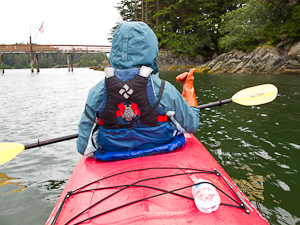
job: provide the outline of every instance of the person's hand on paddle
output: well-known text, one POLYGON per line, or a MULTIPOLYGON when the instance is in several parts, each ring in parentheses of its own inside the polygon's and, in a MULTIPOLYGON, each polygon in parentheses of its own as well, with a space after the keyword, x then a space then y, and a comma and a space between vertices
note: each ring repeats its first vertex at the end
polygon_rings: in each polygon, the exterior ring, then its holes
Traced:
POLYGON ((176 77, 176 80, 178 83, 183 82, 183 90, 182 95, 183 97, 191 107, 196 107, 198 106, 196 97, 195 92, 194 85, 193 85, 195 68, 194 68, 189 71, 190 72, 185 72, 181 74, 176 77))

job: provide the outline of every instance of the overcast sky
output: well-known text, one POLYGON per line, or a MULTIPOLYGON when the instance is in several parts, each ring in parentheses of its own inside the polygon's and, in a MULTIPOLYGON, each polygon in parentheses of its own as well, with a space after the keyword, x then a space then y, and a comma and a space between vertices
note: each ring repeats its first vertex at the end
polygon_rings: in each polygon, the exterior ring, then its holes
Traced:
POLYGON ((0 0, 1 13, 0 44, 6 44, 25 43, 29 42, 29 37, 31 32, 32 40, 35 38, 34 42, 38 44, 59 44, 94 45, 111 45, 108 41, 110 30, 121 18, 116 8, 114 8, 120 0, 83 0, 79 1, 69 0, 18 0, 0 0), (44 33, 39 33, 38 30, 44 20, 44 33))

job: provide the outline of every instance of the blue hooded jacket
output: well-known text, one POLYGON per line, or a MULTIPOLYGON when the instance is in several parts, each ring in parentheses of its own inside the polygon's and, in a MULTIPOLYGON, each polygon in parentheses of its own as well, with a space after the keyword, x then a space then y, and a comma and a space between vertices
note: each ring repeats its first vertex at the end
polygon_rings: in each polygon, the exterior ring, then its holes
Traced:
POLYGON ((150 29, 148 25, 142 22, 124 22, 118 26, 114 33, 112 43, 111 52, 109 58, 111 65, 116 69, 122 69, 139 68, 144 65, 152 68, 155 74, 159 72, 156 64, 156 60, 158 56, 158 41, 156 36, 152 30, 150 29))
MULTIPOLYGON (((111 51, 109 58, 112 65, 115 69, 124 69, 139 68, 144 65, 150 67, 154 70, 154 74, 152 76, 154 91, 158 99, 161 81, 158 75, 158 69, 156 64, 156 60, 158 56, 158 41, 156 36, 149 26, 142 22, 123 22, 115 31, 113 37, 111 51)), ((192 107, 190 107, 175 87, 166 81, 160 105, 164 108, 164 112, 175 112, 173 119, 174 118, 185 132, 194 133, 199 128, 199 109, 192 107)), ((87 112, 96 119, 96 112, 103 100, 105 81, 103 79, 90 90, 88 96, 86 103, 88 107, 86 107, 87 112)), ((94 123, 83 113, 78 128, 79 136, 77 142, 77 148, 79 153, 86 154, 86 150, 91 132, 94 123)))

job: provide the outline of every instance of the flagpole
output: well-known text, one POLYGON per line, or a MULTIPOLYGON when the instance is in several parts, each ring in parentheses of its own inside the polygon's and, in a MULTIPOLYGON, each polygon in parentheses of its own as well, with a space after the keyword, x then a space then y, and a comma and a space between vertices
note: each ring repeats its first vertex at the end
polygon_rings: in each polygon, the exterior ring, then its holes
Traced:
POLYGON ((33 42, 34 42, 39 32, 39 29, 36 34, 34 40, 33 38, 33 42))
POLYGON ((41 26, 37 32, 34 39, 33 38, 33 42, 34 42, 39 32, 39 30, 40 32, 42 27, 43 29, 43 25, 44 21, 43 21, 41 26))

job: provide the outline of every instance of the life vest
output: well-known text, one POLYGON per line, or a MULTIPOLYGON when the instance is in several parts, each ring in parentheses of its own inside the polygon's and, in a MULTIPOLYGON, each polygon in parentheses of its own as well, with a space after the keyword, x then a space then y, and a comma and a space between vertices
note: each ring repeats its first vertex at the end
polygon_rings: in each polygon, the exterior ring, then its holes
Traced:
POLYGON ((156 98, 152 81, 151 74, 153 70, 149 67, 143 66, 139 69, 116 70, 113 68, 105 68, 105 84, 103 100, 97 111, 98 123, 96 129, 98 129, 98 141, 100 145, 98 149, 94 154, 95 158, 104 161, 111 161, 161 153, 172 151, 184 144, 184 138, 183 134, 176 136, 176 127, 168 118, 164 111, 163 107, 159 104, 164 88, 164 80, 162 82, 158 99, 156 98))
MULTIPOLYGON (((114 73, 114 68, 106 68, 105 73, 106 78, 105 83, 105 98, 97 112, 99 124, 106 128, 117 129, 124 127, 141 127, 141 123, 147 126, 158 126, 162 122, 168 122, 167 117, 163 109, 159 104, 159 101, 157 101, 153 90, 150 73, 154 70, 149 67, 144 66, 140 69, 139 74, 135 74, 136 70, 124 70, 120 80, 114 73), (125 76, 131 80, 121 80, 125 76), (136 123, 139 119, 140 123, 136 123)), ((161 93, 162 94, 164 86, 163 82, 161 93)))

